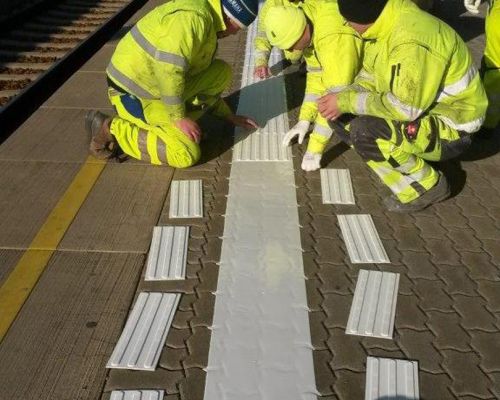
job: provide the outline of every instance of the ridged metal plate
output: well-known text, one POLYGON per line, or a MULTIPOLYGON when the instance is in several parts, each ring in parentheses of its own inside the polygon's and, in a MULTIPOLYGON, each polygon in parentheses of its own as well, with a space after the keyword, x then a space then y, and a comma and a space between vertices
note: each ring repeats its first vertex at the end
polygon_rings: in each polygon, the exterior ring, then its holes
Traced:
POLYGON ((189 233, 189 227, 181 226, 158 226, 154 227, 152 240, 149 252, 145 277, 145 281, 164 280, 174 280, 185 279, 189 233))
POLYGON ((357 282, 346 330, 346 334, 375 337, 388 339, 392 338, 393 333, 399 282, 399 274, 395 273, 375 271, 360 270, 357 282))
POLYGON ((384 248, 372 219, 370 215, 366 214, 356 214, 354 215, 338 215, 338 220, 351 262, 352 263, 391 263, 384 248))
POLYGON ((372 357, 367 357, 367 364, 366 385, 365 394, 365 400, 419 400, 418 362, 403 360, 372 357))
POLYGON ((355 200, 349 170, 347 169, 321 169, 320 172, 323 204, 355 204, 355 200))
POLYGON ((164 400, 164 390, 116 390, 111 393, 110 400, 164 400))
POLYGON ((186 180, 180 181, 174 180, 171 185, 170 202, 170 212, 169 214, 170 218, 199 218, 203 217, 203 201, 202 180, 186 180))
POLYGON ((127 369, 138 370, 147 370, 151 371, 155 370, 158 361, 176 310, 181 294, 148 292, 141 292, 139 295, 118 342, 107 364, 107 368, 127 369))
POLYGON ((282 142, 285 131, 281 133, 264 133, 256 132, 249 134, 242 132, 236 134, 235 143, 233 150, 233 161, 291 161, 291 148, 288 146, 282 146, 282 142))

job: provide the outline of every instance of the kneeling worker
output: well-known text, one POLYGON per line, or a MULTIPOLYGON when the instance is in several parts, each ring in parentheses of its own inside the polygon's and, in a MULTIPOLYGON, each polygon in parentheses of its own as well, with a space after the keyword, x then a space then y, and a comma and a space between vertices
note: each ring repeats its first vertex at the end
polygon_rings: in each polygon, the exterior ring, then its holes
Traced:
POLYGON ((208 110, 217 116, 225 118, 237 126, 247 129, 258 127, 251 118, 234 115, 220 95, 230 85, 232 73, 228 64, 214 57, 217 46, 217 39, 234 34, 240 29, 248 26, 256 19, 258 0, 175 0, 158 7, 141 19, 119 43, 107 68, 110 100, 118 113, 117 117, 111 118, 97 111, 88 112, 85 125, 92 135, 90 152, 98 158, 109 158, 116 154, 117 149, 134 158, 156 164, 166 164, 178 168, 188 167, 199 161, 201 130, 195 120, 208 110))
POLYGON ((403 212, 417 211, 449 197, 450 189, 445 177, 426 162, 447 160, 463 153, 471 143, 472 134, 480 129, 485 117, 487 98, 478 72, 466 45, 456 32, 442 21, 421 10, 409 0, 339 0, 339 11, 347 21, 364 39, 363 69, 350 87, 336 94, 329 94, 321 98, 318 103, 319 112, 329 120, 335 120, 342 114, 352 114, 357 115, 348 128, 352 146, 390 189, 394 193, 383 202, 390 211, 403 212))
POLYGON ((360 68, 362 45, 361 39, 354 29, 345 25, 335 1, 320 1, 314 2, 309 0, 304 3, 302 8, 286 7, 281 6, 271 8, 265 19, 266 34, 272 45, 284 50, 302 50, 308 67, 305 95, 299 116, 299 122, 285 135, 283 145, 289 145, 296 136, 301 144, 310 126, 310 122, 315 122, 301 166, 305 171, 312 171, 320 168, 320 162, 324 151, 332 135, 332 130, 327 121, 317 111, 317 101, 320 96, 326 93, 337 93, 352 83, 360 68))

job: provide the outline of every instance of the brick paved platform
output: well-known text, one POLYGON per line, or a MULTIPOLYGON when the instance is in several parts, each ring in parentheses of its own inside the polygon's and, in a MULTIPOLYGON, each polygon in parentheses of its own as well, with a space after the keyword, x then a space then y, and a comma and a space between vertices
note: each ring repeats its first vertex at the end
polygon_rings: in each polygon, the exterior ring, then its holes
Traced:
MULTIPOLYGON (((100 177, 0 347, 0 399, 109 399, 111 389, 165 388, 167 400, 202 400, 203 396, 212 318, 217 282, 231 160, 232 128, 208 117, 203 121, 207 134, 202 163, 187 170, 154 167, 137 162, 109 163, 100 177), (140 290, 176 291, 183 294, 156 372, 105 370, 105 365, 120 334, 128 312, 140 290), (142 276, 153 225, 190 224, 187 277, 184 282, 144 282, 142 276), (171 179, 203 179, 205 218, 177 222, 168 218, 169 187, 171 179)), ((453 198, 414 215, 389 214, 380 204, 387 192, 354 151, 334 140, 325 158, 325 166, 350 169, 357 206, 322 205, 319 172, 303 173, 300 163, 305 146, 294 146, 297 192, 310 317, 317 387, 323 399, 356 400, 364 398, 366 356, 400 357, 419 361, 421 398, 427 400, 500 398, 500 245, 499 241, 500 213, 500 138, 476 140, 472 149, 460 159, 439 165, 453 184, 453 198), (363 338, 344 333, 359 268, 401 273, 394 340, 363 338), (350 264, 335 215, 344 212, 370 213, 393 264, 359 266, 350 264)), ((102 97, 106 88, 103 72, 117 39, 106 45, 0 148, 0 161, 3 165, 0 220, 0 285, 7 277, 86 157, 87 141, 81 122, 86 107, 109 107, 102 97)), ((458 26, 479 61, 484 41, 481 18, 459 17, 460 3, 442 2, 439 9, 454 26, 458 26)), ((230 99, 236 105, 243 61, 245 34, 220 41, 219 56, 229 62, 236 72, 230 99)), ((292 124, 302 97, 304 79, 294 74, 287 79, 292 124)), ((161 1, 152 1, 130 21, 135 20, 161 1)))

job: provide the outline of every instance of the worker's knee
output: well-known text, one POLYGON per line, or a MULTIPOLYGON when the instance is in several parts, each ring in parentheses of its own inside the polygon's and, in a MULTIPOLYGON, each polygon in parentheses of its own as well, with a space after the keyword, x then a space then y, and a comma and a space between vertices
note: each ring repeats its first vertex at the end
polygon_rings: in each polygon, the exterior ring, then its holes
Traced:
POLYGON ((392 131, 390 127, 384 119, 368 116, 361 116, 354 119, 350 124, 349 132, 352 144, 357 153, 366 161, 384 161, 386 158, 380 149, 377 143, 378 139, 390 140, 392 136, 392 131))
POLYGON ((175 168, 187 168, 197 163, 201 157, 201 153, 200 146, 194 142, 190 141, 176 141, 178 142, 172 143, 168 146, 167 155, 168 164, 175 168))

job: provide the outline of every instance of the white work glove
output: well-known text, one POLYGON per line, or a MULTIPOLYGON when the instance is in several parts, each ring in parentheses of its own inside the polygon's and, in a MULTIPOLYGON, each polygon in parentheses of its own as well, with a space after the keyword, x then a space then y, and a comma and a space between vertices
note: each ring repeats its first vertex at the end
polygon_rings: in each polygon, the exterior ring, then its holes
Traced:
POLYGON ((301 167, 304 171, 314 171, 318 169, 320 169, 320 163, 322 156, 321 154, 313 153, 306 151, 303 158, 302 162, 301 167))
POLYGON ((464 6, 467 10, 468 11, 473 14, 478 14, 479 12, 479 7, 481 3, 481 0, 464 0, 464 6))
POLYGON ((282 144, 284 146, 289 146, 294 137, 298 136, 298 143, 302 145, 302 143, 310 125, 310 122, 305 120, 301 120, 285 134, 282 144))

